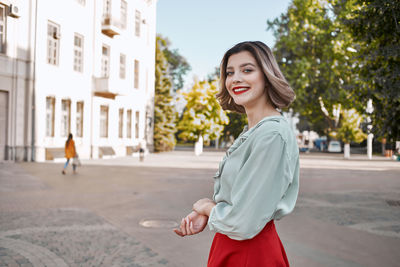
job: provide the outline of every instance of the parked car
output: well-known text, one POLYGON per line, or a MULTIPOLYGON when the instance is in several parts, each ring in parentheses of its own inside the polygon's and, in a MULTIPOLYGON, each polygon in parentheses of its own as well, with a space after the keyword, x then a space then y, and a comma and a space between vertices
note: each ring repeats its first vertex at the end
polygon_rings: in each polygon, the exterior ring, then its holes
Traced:
POLYGON ((326 151, 327 149, 327 140, 326 136, 323 136, 323 137, 315 139, 313 142, 315 147, 320 151, 326 151))
POLYGON ((330 141, 328 145, 328 152, 335 152, 339 153, 342 152, 341 145, 342 144, 338 141, 330 141))
POLYGON ((308 152, 309 150, 309 148, 307 147, 299 147, 299 151, 302 152, 308 152))

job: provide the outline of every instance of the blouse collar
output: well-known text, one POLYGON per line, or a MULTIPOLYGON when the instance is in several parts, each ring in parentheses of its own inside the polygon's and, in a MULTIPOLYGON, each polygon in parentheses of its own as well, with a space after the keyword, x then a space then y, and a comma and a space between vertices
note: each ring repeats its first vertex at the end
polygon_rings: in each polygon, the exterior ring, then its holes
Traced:
POLYGON ((248 125, 245 125, 245 126, 242 132, 231 146, 227 151, 227 156, 228 156, 236 150, 257 128, 267 121, 274 120, 278 121, 285 118, 281 115, 275 115, 273 116, 269 116, 265 117, 259 121, 256 125, 249 129, 248 130, 248 125))

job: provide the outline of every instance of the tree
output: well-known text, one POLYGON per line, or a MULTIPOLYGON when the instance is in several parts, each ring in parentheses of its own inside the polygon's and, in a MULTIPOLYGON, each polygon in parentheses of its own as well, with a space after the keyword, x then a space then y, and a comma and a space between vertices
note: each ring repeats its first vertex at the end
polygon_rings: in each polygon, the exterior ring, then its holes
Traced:
POLYGON ((351 81, 353 77, 352 68, 353 63, 350 58, 352 40, 348 32, 342 31, 339 19, 347 14, 351 8, 350 5, 337 5, 335 0, 293 0, 287 11, 278 18, 272 21, 267 21, 268 29, 273 30, 276 40, 274 51, 276 58, 286 77, 296 92, 296 100, 293 105, 293 109, 300 114, 300 118, 306 118, 311 128, 318 133, 327 135, 338 127, 337 111, 340 106, 348 107, 357 103, 351 102, 351 94, 344 85, 346 81, 351 81))
MULTIPOLYGON (((400 1, 384 0, 357 0, 360 8, 353 11, 350 16, 343 18, 342 21, 348 28, 355 40, 360 43, 355 56, 359 70, 359 78, 358 83, 348 85, 364 103, 367 103, 368 99, 372 99, 375 111, 372 115, 373 129, 376 135, 384 137, 393 144, 396 140, 400 140, 400 1)), ((344 3, 348 1, 343 0, 344 3)))
POLYGON ((168 39, 158 35, 156 39, 156 59, 155 82, 155 91, 154 140, 154 147, 155 151, 168 151, 173 149, 176 143, 174 134, 177 132, 176 123, 178 114, 174 106, 174 100, 177 90, 181 89, 183 85, 183 76, 190 70, 190 66, 184 57, 179 54, 177 49, 170 50, 170 42, 168 39))
POLYGON ((246 114, 244 114, 233 112, 227 112, 227 115, 229 120, 229 124, 225 125, 222 136, 223 139, 226 140, 231 136, 236 139, 240 134, 243 130, 244 126, 248 124, 247 118, 246 114))
POLYGON ((205 80, 201 81, 195 80, 192 89, 186 93, 182 93, 187 103, 181 118, 178 124, 178 129, 181 131, 179 135, 180 138, 187 141, 198 141, 201 136, 206 141, 215 139, 219 137, 223 129, 223 125, 228 124, 229 120, 225 113, 220 106, 215 96, 217 92, 216 80, 208 81, 205 80))
POLYGON ((171 94, 171 88, 172 86, 171 77, 168 72, 168 61, 163 51, 168 43, 165 40, 159 36, 156 37, 156 54, 155 77, 155 94, 154 135, 154 148, 156 152, 164 151, 168 151, 174 148, 176 141, 174 135, 176 130, 175 121, 176 112, 172 104, 173 98, 171 94))
POLYGON ((163 51, 168 63, 168 72, 171 77, 173 94, 174 93, 175 93, 184 86, 184 77, 187 72, 191 70, 190 66, 186 60, 182 55, 180 55, 177 49, 172 49, 174 50, 169 49, 170 43, 168 39, 164 39, 165 41, 165 45, 163 51))
POLYGON ((337 138, 345 144, 344 155, 345 159, 350 157, 350 143, 355 142, 359 143, 363 141, 367 136, 361 129, 360 124, 361 126, 362 118, 354 108, 349 110, 343 110, 341 113, 341 124, 338 130, 337 134, 337 138))

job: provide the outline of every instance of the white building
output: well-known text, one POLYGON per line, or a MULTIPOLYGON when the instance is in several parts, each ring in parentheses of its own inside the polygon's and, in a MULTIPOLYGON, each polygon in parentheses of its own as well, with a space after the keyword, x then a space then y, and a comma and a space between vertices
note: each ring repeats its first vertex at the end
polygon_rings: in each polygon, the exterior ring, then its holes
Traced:
POLYGON ((156 0, 70 0, 56 1, 52 0, 8 1, 0 0, 0 9, 4 10, 0 25, 3 51, 0 55, 0 104, 1 112, 0 123, 0 149, 4 149, 4 159, 43 161, 63 157, 63 148, 68 134, 73 133, 78 152, 81 158, 95 158, 111 155, 123 156, 132 153, 140 142, 146 142, 149 149, 152 149, 153 139, 154 82, 155 52, 156 0))

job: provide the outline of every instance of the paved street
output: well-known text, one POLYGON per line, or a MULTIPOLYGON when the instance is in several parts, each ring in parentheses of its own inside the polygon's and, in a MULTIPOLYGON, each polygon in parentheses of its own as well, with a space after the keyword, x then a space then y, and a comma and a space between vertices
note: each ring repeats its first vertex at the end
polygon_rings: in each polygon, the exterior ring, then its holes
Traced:
MULTIPOLYGON (((200 198, 212 196, 213 177, 223 152, 207 152, 196 158, 191 151, 177 151, 169 153, 147 155, 143 163, 134 157, 93 160, 85 160, 75 176, 70 168, 65 176, 61 174, 62 163, 0 163, 0 266, 169 266, 190 267, 205 266, 213 235, 208 229, 199 235, 181 238, 172 233, 172 229, 191 208, 193 202, 200 198)), ((296 267, 331 266, 400 266, 400 163, 379 158, 369 161, 363 156, 353 156, 351 160, 343 160, 341 155, 319 154, 301 154, 301 184, 299 200, 294 212, 276 223, 278 232, 286 249, 291 265, 296 267)))

